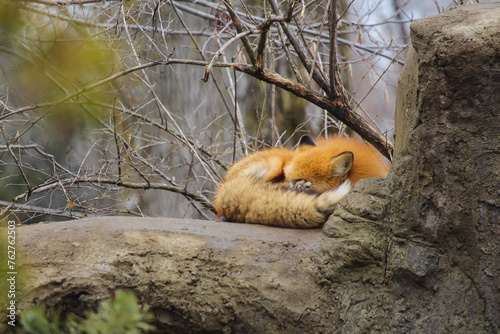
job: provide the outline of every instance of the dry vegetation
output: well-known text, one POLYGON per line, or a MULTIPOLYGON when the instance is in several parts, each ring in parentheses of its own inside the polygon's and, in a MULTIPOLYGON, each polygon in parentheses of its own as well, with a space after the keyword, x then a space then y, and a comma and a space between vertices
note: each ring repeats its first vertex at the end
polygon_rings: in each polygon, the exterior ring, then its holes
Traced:
POLYGON ((370 142, 386 157, 391 158, 392 107, 397 76, 401 68, 408 39, 408 25, 414 15, 396 2, 369 2, 368 7, 349 1, 321 0, 280 2, 273 0, 255 2, 197 0, 191 1, 34 0, 2 2, 0 6, 2 37, 0 67, 0 181, 4 190, 0 199, 2 214, 16 214, 22 222, 58 217, 79 217, 108 214, 120 214, 212 217, 214 191, 231 162, 252 150, 269 145, 291 145, 300 134, 324 135, 337 132, 354 131, 370 142))

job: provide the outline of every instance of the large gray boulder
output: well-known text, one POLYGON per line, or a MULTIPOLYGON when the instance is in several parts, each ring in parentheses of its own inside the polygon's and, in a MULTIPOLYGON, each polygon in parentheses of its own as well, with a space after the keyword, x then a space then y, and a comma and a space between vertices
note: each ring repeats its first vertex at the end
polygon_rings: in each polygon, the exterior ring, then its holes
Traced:
POLYGON ((23 265, 24 285, 18 286, 23 293, 19 307, 24 308, 41 303, 77 312, 111 296, 115 289, 128 289, 134 292, 141 303, 149 305, 157 319, 156 325, 161 332, 174 333, 205 332, 288 333, 327 332, 335 330, 323 313, 331 307, 327 295, 318 280, 318 270, 314 260, 321 238, 321 230, 296 230, 254 225, 195 220, 155 219, 114 217, 42 224, 18 228, 23 265))
MULTIPOLYGON (((326 240, 321 247, 322 271, 335 291, 342 289, 348 300, 359 300, 349 314, 356 332, 369 332, 460 333, 497 333, 500 329, 500 9, 498 3, 459 7, 438 16, 415 21, 411 26, 411 45, 399 83, 396 113, 396 134, 394 163, 387 181, 367 180, 346 197, 325 227, 326 240)), ((343 332, 350 321, 344 322, 337 326, 343 332)))
POLYGON ((410 302, 423 310, 432 309, 434 313, 425 315, 426 323, 420 323, 418 328, 444 331, 497 332, 500 328, 500 9, 498 3, 459 7, 434 18, 428 18, 414 22, 411 29, 412 45, 400 80, 396 117, 397 143, 393 168, 389 179, 392 198, 387 222, 391 237, 388 255, 388 270, 403 292, 413 286, 410 302))

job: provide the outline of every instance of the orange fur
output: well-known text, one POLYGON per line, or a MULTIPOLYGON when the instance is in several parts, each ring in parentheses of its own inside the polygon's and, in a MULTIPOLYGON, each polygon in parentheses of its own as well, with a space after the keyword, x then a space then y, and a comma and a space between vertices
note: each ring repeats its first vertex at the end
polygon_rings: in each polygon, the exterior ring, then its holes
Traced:
POLYGON ((235 163, 228 171, 224 180, 228 181, 240 175, 244 174, 248 176, 258 178, 267 181, 282 181, 284 177, 283 170, 284 166, 290 162, 294 158, 294 153, 292 150, 285 148, 270 148, 252 153, 235 163))
POLYGON ((360 140, 351 138, 344 136, 336 136, 325 139, 320 139, 315 142, 316 146, 305 145, 297 148, 294 158, 284 167, 285 179, 287 181, 299 179, 303 179, 313 183, 315 191, 324 191, 335 187, 341 183, 344 179, 336 177, 329 177, 329 162, 336 156, 344 152, 352 152, 354 156, 352 167, 347 176, 353 185, 362 178, 377 177, 386 178, 389 168, 389 163, 384 161, 382 156, 370 145, 360 140))
POLYGON ((387 177, 389 163, 367 143, 343 136, 336 136, 325 139, 321 139, 314 143, 308 138, 295 150, 283 148, 273 148, 252 153, 234 164, 228 171, 224 182, 220 187, 216 196, 216 211, 219 216, 233 221, 299 228, 308 228, 321 226, 332 212, 335 206, 359 179, 371 177, 387 177))

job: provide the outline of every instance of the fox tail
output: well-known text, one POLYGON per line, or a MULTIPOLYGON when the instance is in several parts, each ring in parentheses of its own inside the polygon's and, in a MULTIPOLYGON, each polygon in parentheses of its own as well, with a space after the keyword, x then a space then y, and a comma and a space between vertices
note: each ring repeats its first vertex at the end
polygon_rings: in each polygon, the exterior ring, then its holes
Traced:
POLYGON ((230 221, 296 228, 315 228, 323 225, 334 210, 336 205, 353 187, 348 179, 335 188, 320 193, 306 190, 291 189, 285 185, 267 182, 247 176, 240 176, 225 182, 218 191, 216 199, 216 211, 220 217, 230 221))

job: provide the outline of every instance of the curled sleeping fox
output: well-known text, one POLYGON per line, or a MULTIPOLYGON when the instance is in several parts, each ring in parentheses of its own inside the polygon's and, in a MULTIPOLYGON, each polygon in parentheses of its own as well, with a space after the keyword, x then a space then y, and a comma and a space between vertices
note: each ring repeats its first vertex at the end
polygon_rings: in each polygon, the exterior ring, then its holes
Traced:
POLYGON ((241 159, 228 170, 224 181, 219 188, 216 195, 216 211, 218 216, 226 220, 244 223, 252 223, 297 228, 311 228, 320 227, 334 210, 335 206, 351 189, 359 179, 373 177, 386 177, 389 169, 389 163, 370 145, 360 140, 342 136, 331 137, 314 142, 309 136, 303 136, 295 150, 284 148, 272 148, 255 152, 241 159))

